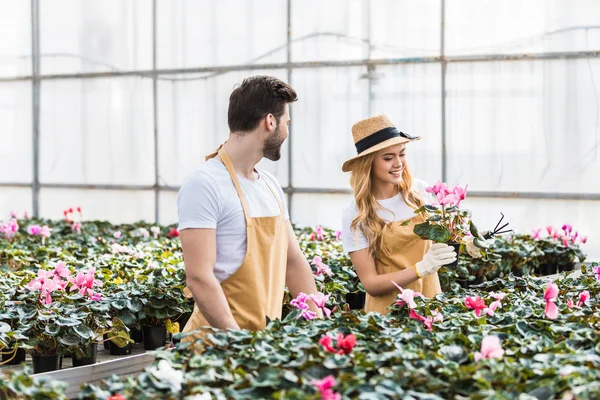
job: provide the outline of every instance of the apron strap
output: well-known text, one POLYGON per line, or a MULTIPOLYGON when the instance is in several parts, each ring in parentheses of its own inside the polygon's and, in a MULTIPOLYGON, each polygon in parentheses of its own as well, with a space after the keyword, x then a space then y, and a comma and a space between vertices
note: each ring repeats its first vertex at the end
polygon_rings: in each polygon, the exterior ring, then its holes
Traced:
POLYGON ((246 201, 246 199, 240 185, 230 157, 222 143, 219 147, 216 152, 206 156, 206 159, 212 158, 218 155, 228 171, 238 194, 242 207, 247 227, 252 226, 252 219, 250 216, 248 207, 246 201))
POLYGON ((271 186, 268 182, 263 176, 262 178, 271 192, 275 198, 280 210, 280 214, 284 219, 285 217, 285 212, 282 204, 280 199, 278 195, 271 186))

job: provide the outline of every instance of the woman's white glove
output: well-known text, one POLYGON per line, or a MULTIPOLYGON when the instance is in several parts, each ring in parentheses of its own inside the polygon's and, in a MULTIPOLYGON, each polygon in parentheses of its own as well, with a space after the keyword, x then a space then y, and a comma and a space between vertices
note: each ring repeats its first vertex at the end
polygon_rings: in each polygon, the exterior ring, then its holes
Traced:
POLYGON ((443 243, 434 243, 425 255, 422 261, 418 262, 416 265, 416 273, 419 278, 423 278, 436 272, 443 266, 452 263, 457 259, 457 255, 453 247, 443 243))

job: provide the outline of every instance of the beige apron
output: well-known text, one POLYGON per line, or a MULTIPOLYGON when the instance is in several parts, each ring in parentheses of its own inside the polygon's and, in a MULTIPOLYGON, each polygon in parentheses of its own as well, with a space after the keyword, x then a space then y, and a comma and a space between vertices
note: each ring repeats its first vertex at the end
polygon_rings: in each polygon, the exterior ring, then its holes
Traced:
MULTIPOLYGON (((387 225, 383 233, 383 245, 389 249, 389 255, 385 255, 382 251, 377 252, 375 262, 378 275, 395 272, 414 267, 416 263, 422 260, 431 246, 431 241, 422 239, 413 232, 413 228, 417 224, 425 222, 424 215, 419 214, 409 220, 409 225, 401 226, 406 221, 397 221, 387 225)), ((404 286, 403 288, 411 289, 422 294, 427 297, 432 297, 441 291, 438 274, 433 274, 404 286)), ((365 312, 375 311, 384 314, 388 313, 387 307, 394 304, 399 291, 395 290, 389 294, 381 296, 371 296, 366 293, 365 312)))
MULTIPOLYGON (((246 201, 230 158, 222 144, 217 151, 207 156, 207 160, 214 157, 218 154, 221 160, 228 170, 237 192, 243 209, 246 224, 247 244, 247 249, 245 257, 239 269, 228 278, 220 283, 233 315, 240 328, 254 331, 264 329, 268 319, 276 319, 281 318, 285 284, 288 238, 284 210, 277 194, 266 181, 267 185, 276 199, 280 209, 280 215, 265 217, 251 217, 246 201)), ((195 304, 192 315, 182 332, 190 332, 210 325, 195 304)), ((186 337, 181 341, 192 341, 205 335, 206 331, 186 337)), ((185 294, 191 298, 191 292, 186 287, 185 294)))

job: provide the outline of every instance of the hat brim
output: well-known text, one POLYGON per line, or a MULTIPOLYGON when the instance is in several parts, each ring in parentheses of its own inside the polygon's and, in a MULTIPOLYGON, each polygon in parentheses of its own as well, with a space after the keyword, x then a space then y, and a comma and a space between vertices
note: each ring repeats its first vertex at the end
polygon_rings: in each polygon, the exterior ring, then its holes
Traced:
POLYGON ((412 139, 407 138, 403 137, 394 137, 378 144, 368 149, 356 156, 344 162, 342 169, 343 172, 350 172, 354 167, 358 159, 388 147, 396 145, 410 142, 422 139, 420 137, 416 137, 412 139))

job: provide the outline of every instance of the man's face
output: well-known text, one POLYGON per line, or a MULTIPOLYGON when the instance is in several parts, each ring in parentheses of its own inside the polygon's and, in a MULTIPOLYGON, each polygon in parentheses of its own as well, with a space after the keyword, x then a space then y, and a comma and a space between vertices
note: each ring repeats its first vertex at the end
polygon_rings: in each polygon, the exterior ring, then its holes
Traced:
POLYGON ((289 105, 285 104, 284 112, 280 119, 278 124, 273 132, 265 139, 263 153, 264 157, 275 162, 281 158, 281 146, 287 138, 289 134, 289 126, 290 122, 289 109, 289 105))

